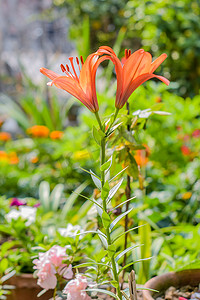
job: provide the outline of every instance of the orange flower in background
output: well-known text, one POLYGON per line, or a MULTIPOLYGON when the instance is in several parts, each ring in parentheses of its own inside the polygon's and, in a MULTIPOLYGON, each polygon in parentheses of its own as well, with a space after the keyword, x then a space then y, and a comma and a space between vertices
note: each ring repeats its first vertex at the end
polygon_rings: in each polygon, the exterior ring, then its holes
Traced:
POLYGON ((163 54, 156 59, 156 60, 152 62, 152 57, 150 53, 146 52, 142 49, 140 49, 131 54, 131 50, 125 50, 125 59, 123 59, 123 65, 117 57, 115 53, 111 48, 106 46, 99 47, 98 53, 102 55, 104 54, 110 58, 110 59, 115 65, 116 74, 117 78, 117 85, 116 100, 115 104, 116 108, 121 109, 127 101, 130 96, 134 90, 146 81, 152 78, 157 78, 163 82, 167 85, 169 85, 169 80, 164 77, 153 74, 153 73, 166 58, 168 56, 165 54, 163 54))
POLYGON ((149 148, 145 148, 147 149, 136 150, 136 153, 134 157, 138 165, 142 167, 147 165, 148 161, 149 161, 148 157, 149 153, 149 148))
POLYGON ((5 132, 0 132, 0 141, 6 141, 11 140, 11 135, 9 133, 5 132))
POLYGON ((14 152, 12 152, 9 154, 4 151, 0 151, 0 162, 8 163, 13 164, 17 164, 19 161, 19 159, 16 153, 14 152))
POLYGON ((34 137, 44 137, 42 138, 48 137, 49 133, 49 129, 45 126, 41 125, 36 125, 34 126, 33 126, 27 129, 27 133, 33 136, 34 137))
POLYGON ((0 127, 3 125, 4 121, 5 120, 0 119, 0 127))
POLYGON ((53 139, 61 139, 63 135, 63 132, 61 131, 52 131, 50 134, 50 138, 53 139))
POLYGON ((33 157, 32 157, 30 161, 34 164, 38 162, 39 160, 37 156, 33 157))
POLYGON ((18 164, 19 163, 19 159, 16 153, 14 152, 13 152, 8 155, 10 164, 15 165, 13 164, 18 164))
POLYGON ((9 162, 8 154, 4 151, 0 151, 0 162, 9 162))
POLYGON ((76 66, 74 63, 73 57, 69 58, 70 63, 65 66, 61 63, 61 69, 65 76, 61 76, 54 72, 45 68, 41 68, 40 72, 52 80, 53 81, 47 84, 51 86, 54 84, 57 87, 66 91, 75 97, 80 101, 91 111, 95 113, 99 110, 99 108, 96 93, 95 80, 96 72, 98 67, 101 62, 108 58, 107 55, 99 58, 98 51, 88 56, 84 64, 83 59, 81 56, 82 69, 78 58, 76 56, 76 66), (79 77, 76 70, 76 69, 80 70, 79 71, 79 77))

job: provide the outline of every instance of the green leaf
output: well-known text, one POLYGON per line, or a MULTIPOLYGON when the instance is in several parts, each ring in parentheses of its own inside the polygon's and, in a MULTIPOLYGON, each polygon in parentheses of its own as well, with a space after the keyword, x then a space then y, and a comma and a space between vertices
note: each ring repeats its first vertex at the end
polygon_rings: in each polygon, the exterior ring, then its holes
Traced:
POLYGON ((119 207, 130 201, 131 201, 131 200, 136 198, 136 196, 135 196, 131 198, 126 200, 115 207, 111 210, 111 212, 115 210, 119 207))
POLYGON ((101 196, 103 200, 106 200, 109 194, 110 189, 108 181, 106 181, 102 189, 101 196))
POLYGON ((5 275, 1 278, 1 282, 5 282, 6 281, 10 278, 16 274, 16 271, 14 270, 9 273, 5 275))
POLYGON ((39 198, 43 207, 45 211, 48 211, 50 208, 50 197, 49 199, 50 193, 50 186, 48 182, 46 181, 42 181, 39 186, 39 198))
POLYGON ((97 231, 97 235, 98 234, 101 241, 103 245, 107 250, 108 246, 107 240, 104 234, 98 229, 97 231))
POLYGON ((129 288, 126 288, 126 289, 122 291, 122 296, 123 294, 122 300, 130 300, 130 295, 129 288))
POLYGON ((95 140, 97 144, 101 146, 101 143, 102 139, 106 138, 105 137, 105 135, 101 129, 97 130, 97 129, 94 125, 92 131, 94 139, 95 140))
POLYGON ((137 288, 136 286, 137 290, 148 290, 154 292, 159 292, 159 291, 154 289, 148 288, 143 287, 145 286, 138 286, 137 284, 137 288))
POLYGON ((94 139, 99 146, 101 145, 101 137, 96 127, 94 125, 92 131, 93 137, 94 139))
POLYGON ((93 172, 90 170, 91 177, 96 187, 100 190, 101 190, 101 181, 97 175, 93 172))
POLYGON ((95 292, 104 293, 118 300, 120 300, 118 296, 111 292, 103 289, 92 288, 94 289, 88 289, 83 291, 88 291, 95 292))
POLYGON ((79 195, 86 198, 87 199, 93 202, 95 202, 88 198, 87 198, 84 196, 80 194, 88 185, 88 181, 86 181, 83 183, 75 189, 75 191, 70 195, 66 201, 66 202, 62 210, 62 211, 61 215, 63 219, 64 218, 68 215, 66 214, 70 214, 75 201, 79 195))
POLYGON ((117 223, 125 216, 133 210, 133 206, 132 208, 127 211, 126 211, 117 217, 116 216, 115 220, 113 220, 110 226, 111 231, 117 223))
POLYGON ((112 178, 108 181, 110 182, 113 181, 117 176, 121 174, 128 168, 130 167, 128 166, 126 167, 118 173, 112 178))
POLYGON ((149 260, 153 257, 148 257, 150 258, 139 259, 132 262, 128 264, 121 268, 119 272, 118 273, 119 275, 121 271, 136 263, 141 262, 147 260, 149 260))
POLYGON ((165 115, 167 116, 172 114, 171 113, 163 111, 153 111, 154 115, 155 114, 166 116, 165 115))
POLYGON ((113 244, 112 244, 108 246, 107 251, 108 249, 108 254, 111 258, 115 255, 116 251, 116 246, 113 244))
POLYGON ((131 246, 123 251, 118 255, 117 256, 115 259, 116 262, 125 254, 131 250, 136 248, 142 245, 137 245, 135 246, 131 246))
POLYGON ((103 210, 102 217, 102 221, 104 228, 107 228, 105 229, 109 228, 111 220, 110 221, 110 216, 104 211, 103 210))
POLYGON ((53 190, 50 196, 50 200, 52 208, 53 211, 57 211, 59 207, 60 203, 62 199, 63 189, 64 191, 64 185, 62 184, 57 184, 53 190))
POLYGON ((107 202, 108 204, 113 197, 117 191, 120 187, 123 181, 123 177, 110 191, 108 195, 107 202))
POLYGON ((146 224, 138 226, 137 226, 130 229, 126 231, 119 235, 112 241, 113 243, 122 236, 140 227, 145 225, 146 224))
POLYGON ((39 297, 46 293, 48 291, 44 289, 38 293, 37 296, 38 297, 39 297))
POLYGON ((91 261, 92 262, 83 263, 75 266, 75 268, 82 268, 87 267, 93 265, 98 265, 106 267, 111 268, 110 266, 104 263, 99 263, 91 261))
POLYGON ((105 162, 102 166, 101 164, 100 171, 104 171, 108 169, 108 167, 109 169, 111 165, 111 161, 109 161, 105 162))
MULTIPOLYGON (((141 220, 139 223, 139 229, 138 234, 140 239, 140 243, 145 245, 145 247, 141 247, 140 250, 140 258, 142 259, 149 258, 151 255, 151 226, 145 221, 141 220), (141 226, 144 225, 146 226, 141 226)), ((143 260, 141 264, 140 265, 138 277, 139 278, 139 282, 143 284, 144 283, 150 278, 150 261, 143 260)))

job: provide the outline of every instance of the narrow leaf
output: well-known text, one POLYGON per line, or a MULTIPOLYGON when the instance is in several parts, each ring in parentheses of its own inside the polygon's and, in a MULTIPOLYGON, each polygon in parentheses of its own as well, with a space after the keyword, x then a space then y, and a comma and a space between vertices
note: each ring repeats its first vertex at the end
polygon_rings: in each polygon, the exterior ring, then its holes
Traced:
POLYGON ((94 140, 95 140, 98 145, 101 145, 101 137, 99 133, 98 132, 97 128, 94 126, 93 127, 92 132, 94 140))
POLYGON ((57 184, 53 190, 50 196, 50 200, 52 209, 53 211, 57 211, 59 207, 60 203, 62 199, 63 189, 64 191, 64 185, 62 184, 57 184))
POLYGON ((131 246, 120 253, 115 259, 116 262, 125 254, 131 250, 136 248, 142 245, 137 245, 135 246, 131 246))
POLYGON ((70 214, 72 208, 74 204, 74 203, 79 195, 83 197, 84 196, 80 194, 87 186, 88 185, 88 181, 86 181, 83 183, 75 189, 75 191, 70 195, 66 201, 66 202, 62 210, 62 218, 64 218, 68 215, 66 214, 70 214))
POLYGON ((100 190, 101 190, 101 181, 95 173, 93 173, 90 169, 90 173, 93 181, 96 187, 100 190))
POLYGON ((111 210, 111 212, 118 208, 119 207, 130 201, 131 201, 131 200, 136 198, 136 196, 135 196, 131 198, 127 200, 126 200, 115 207, 111 210))
POLYGON ((108 161, 106 162, 102 165, 101 164, 100 170, 103 171, 107 170, 109 167, 110 169, 111 161, 108 161))
POLYGON ((120 187, 123 181, 123 177, 110 191, 108 195, 107 202, 108 204, 109 202, 115 194, 120 187))
POLYGON ((86 291, 97 292, 106 294, 118 300, 120 300, 118 296, 111 292, 103 289, 99 289, 96 288, 92 289, 83 290, 86 291))
POLYGON ((136 263, 147 260, 149 260, 153 257, 148 257, 150 258, 139 259, 128 264, 121 268, 118 274, 123 270, 136 263))
POLYGON ((149 288, 145 288, 144 286, 138 286, 137 284, 137 290, 148 290, 154 292, 160 292, 157 290, 149 288))
POLYGON ((105 248, 107 249, 108 247, 107 239, 106 239, 104 234, 99 230, 97 230, 97 232, 102 243, 105 248))
POLYGON ((109 228, 111 220, 110 219, 109 215, 104 211, 103 212, 101 217, 102 219, 102 221, 104 228, 107 228, 105 229, 109 228))
POLYGON ((103 263, 91 262, 86 262, 88 263, 83 263, 75 266, 75 268, 81 268, 93 265, 97 265, 104 266, 110 268, 112 267, 108 265, 103 263))
POLYGON ((145 224, 138 226, 137 226, 130 229, 124 232, 118 236, 112 241, 113 243, 122 236, 138 228, 142 226, 146 226, 145 225, 145 224))
POLYGON ((109 180, 109 182, 113 181, 116 177, 124 172, 129 166, 126 167, 114 176, 114 177, 109 180))
POLYGON ((106 200, 109 194, 110 190, 110 189, 108 181, 106 181, 102 189, 101 196, 103 200, 106 200))
POLYGON ((42 181, 39 186, 39 198, 41 202, 44 209, 44 210, 48 211, 50 208, 50 198, 49 200, 50 192, 50 186, 48 182, 46 181, 42 181))
POLYGON ((113 220, 110 226, 111 231, 117 223, 125 216, 130 213, 133 209, 133 206, 132 208, 127 211, 126 211, 113 220))

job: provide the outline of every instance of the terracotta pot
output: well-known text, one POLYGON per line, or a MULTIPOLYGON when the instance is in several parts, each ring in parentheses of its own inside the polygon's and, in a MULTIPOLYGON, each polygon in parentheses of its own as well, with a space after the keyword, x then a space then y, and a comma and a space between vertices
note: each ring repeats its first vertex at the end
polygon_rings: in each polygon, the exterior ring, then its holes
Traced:
POLYGON ((12 285, 16 287, 13 291, 12 289, 12 294, 11 294, 7 296, 7 300, 23 300, 27 299, 34 300, 49 300, 53 295, 53 290, 48 290, 45 294, 38 298, 37 295, 42 289, 37 285, 37 279, 33 278, 33 274, 20 274, 22 275, 17 275, 12 277, 8 280, 4 284, 12 285))
POLYGON ((145 288, 149 288, 154 289, 159 291, 159 293, 146 290, 143 291, 143 294, 144 300, 153 300, 166 290, 171 286, 173 286, 177 288, 187 285, 196 286, 200 283, 200 269, 195 269, 191 270, 186 270, 178 272, 171 272, 158 276, 155 277, 149 280, 144 286, 145 288))

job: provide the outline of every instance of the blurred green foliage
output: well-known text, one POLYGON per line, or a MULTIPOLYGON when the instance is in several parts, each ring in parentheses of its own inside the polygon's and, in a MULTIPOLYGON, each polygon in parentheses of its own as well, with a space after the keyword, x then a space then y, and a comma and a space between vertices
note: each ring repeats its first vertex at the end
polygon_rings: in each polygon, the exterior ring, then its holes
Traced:
POLYGON ((95 50, 100 46, 105 44, 113 47, 119 31, 123 27, 126 32, 126 36, 123 42, 123 48, 129 48, 134 51, 141 47, 152 53, 153 57, 157 57, 163 52, 167 53, 168 58, 165 62, 164 69, 164 76, 175 83, 176 91, 180 96, 193 96, 199 92, 200 80, 200 58, 199 54, 200 50, 200 24, 199 20, 200 10, 200 5, 198 0, 185 0, 175 1, 171 0, 167 1, 147 0, 142 1, 138 0, 114 0, 110 1, 100 0, 53 0, 56 6, 67 8, 67 17, 71 20, 70 35, 73 40, 82 40, 83 32, 83 27, 85 16, 89 17, 90 25, 91 50, 95 50))

